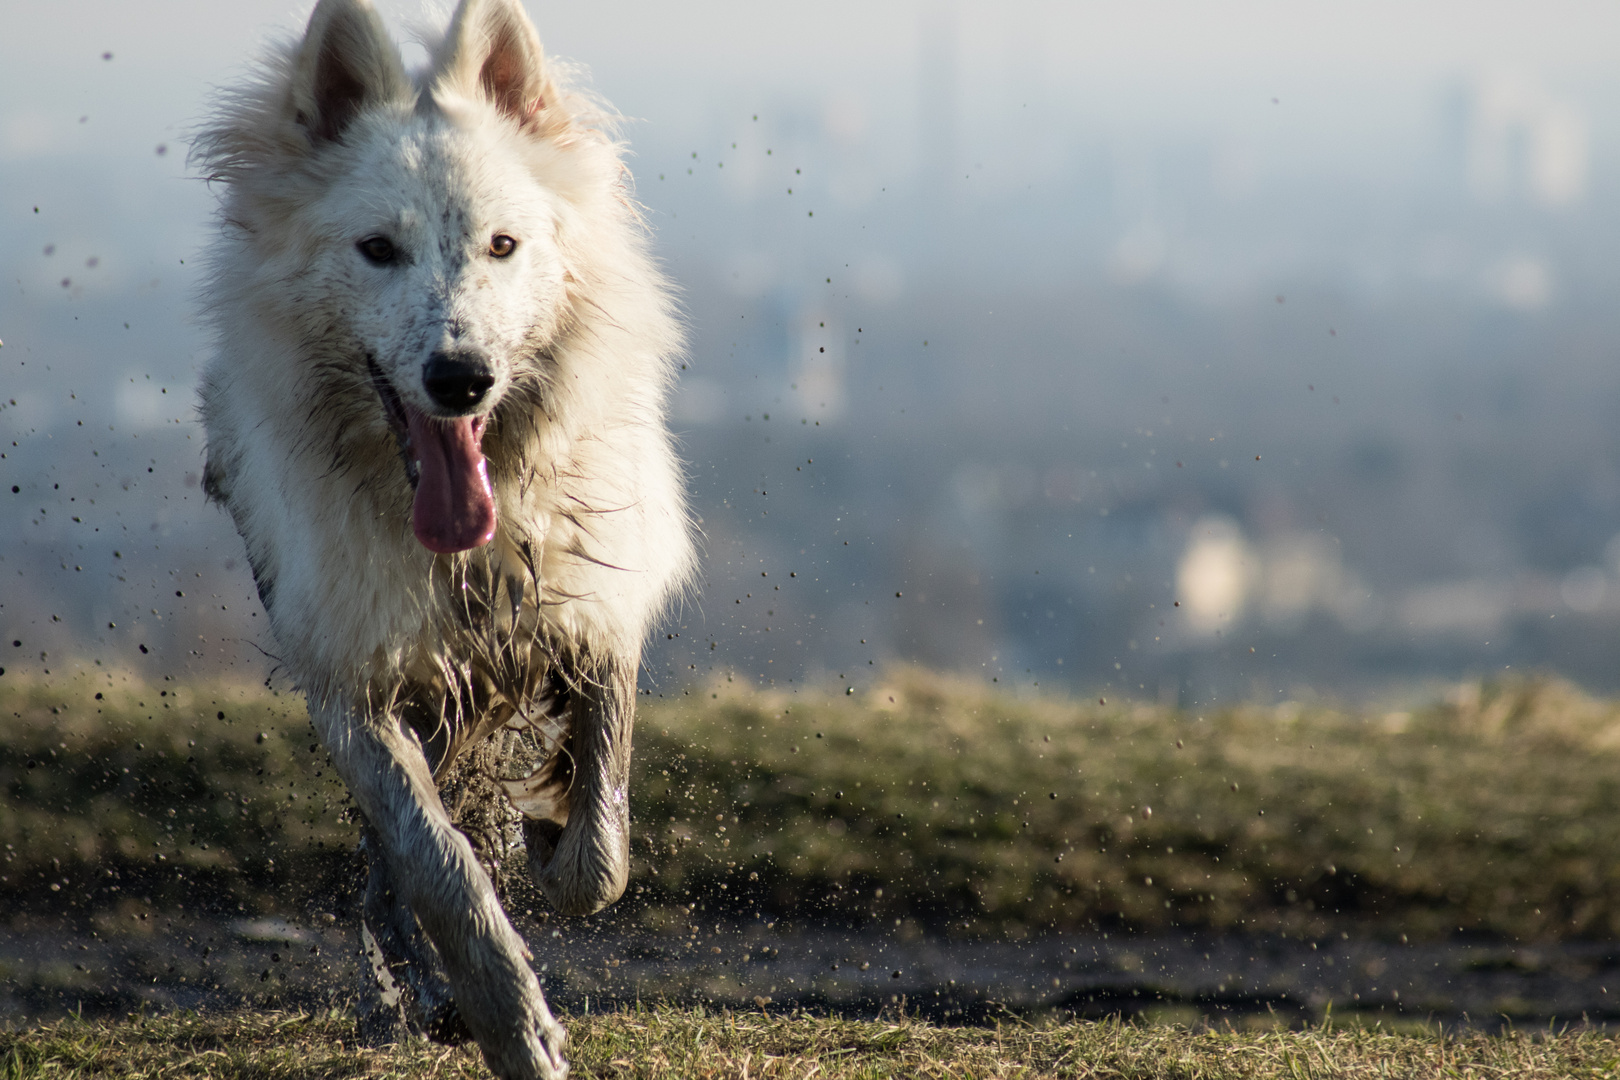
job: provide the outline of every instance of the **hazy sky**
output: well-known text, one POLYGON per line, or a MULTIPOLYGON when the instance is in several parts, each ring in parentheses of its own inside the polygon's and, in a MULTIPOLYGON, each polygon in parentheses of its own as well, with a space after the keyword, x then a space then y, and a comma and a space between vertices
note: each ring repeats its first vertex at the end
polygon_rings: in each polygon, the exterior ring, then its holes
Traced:
MULTIPOLYGON (((599 90, 656 135, 696 124, 717 98, 856 100, 882 124, 915 118, 923 25, 955 26, 958 99, 967 125, 996 125, 999 110, 1034 103, 1134 138, 1153 139, 1159 131, 1282 141, 1317 159, 1343 145, 1416 138, 1422 101, 1447 81, 1521 73, 1559 92, 1607 99, 1620 67, 1620 5, 1580 0, 1308 3, 1291 0, 1159 0, 1103 3, 877 2, 762 3, 733 0, 678 4, 609 0, 597 3, 529 3, 549 50, 590 64, 599 90)), ((212 87, 234 81, 266 37, 300 28, 310 4, 276 0, 99 2, 56 0, 46 4, 9 4, 0 38, 0 191, 0 218, 29 212, 44 191, 87 204, 83 227, 109 233, 132 214, 185 232, 206 206, 206 195, 183 181, 184 131, 205 111, 212 87), (91 222, 98 210, 115 215, 106 226, 91 222), (162 161, 151 160, 159 143, 171 149, 162 161)), ((422 4, 381 4, 396 28, 424 17, 422 4)), ((1591 118, 1601 130, 1609 111, 1591 118)))
MULTIPOLYGON (((1073 165, 1064 141, 1083 129, 1115 149, 1116 167, 1128 170, 1155 145, 1203 145, 1270 176, 1401 186, 1439 137, 1436 117, 1445 87, 1508 77, 1570 102, 1591 138, 1594 183, 1607 177, 1606 147, 1619 145, 1620 5, 1569 0, 1523 3, 1252 0, 1059 3, 966 0, 656 3, 652 2, 529 3, 549 50, 589 64, 597 87, 635 121, 628 135, 645 155, 720 145, 749 114, 808 108, 829 133, 849 119, 860 131, 845 167, 892 179, 906 168, 929 86, 954 87, 957 142, 974 154, 986 180, 1018 188, 1073 165), (935 41, 954 40, 953 77, 931 83, 925 70, 930 26, 935 41)), ((109 2, 55 0, 8 7, 0 40, 0 283, 0 338, 12 337, 29 306, 85 286, 105 295, 140 287, 169 306, 164 319, 185 319, 193 267, 211 218, 212 198, 185 168, 186 132, 206 111, 214 87, 235 82, 268 37, 298 32, 310 6, 274 0, 109 2)), ((444 19, 410 0, 380 5, 396 29, 444 19)), ((193 358, 175 355, 170 370, 186 371, 193 358)))
MULTIPOLYGON (((1213 81, 1264 84, 1279 97, 1297 85, 1349 79, 1367 84, 1423 82, 1492 70, 1526 68, 1553 80, 1606 78, 1620 59, 1620 5, 1580 0, 1306 3, 1295 0, 1155 0, 1111 3, 963 2, 957 4, 836 0, 791 4, 730 0, 677 4, 611 0, 588 3, 529 3, 549 50, 589 62, 609 96, 654 113, 661 88, 673 92, 714 84, 836 91, 846 80, 911 83, 917 60, 918 27, 928 12, 948 12, 958 26, 965 94, 982 82, 1034 74, 1053 94, 1101 84, 1131 91, 1108 105, 1123 115, 1203 108, 1185 88, 1213 81)), ((0 156, 12 158, 75 148, 71 124, 90 111, 102 138, 170 136, 205 102, 209 86, 228 80, 267 35, 297 27, 309 6, 276 0, 99 2, 56 0, 47 4, 10 4, 0 42, 0 156)), ((396 27, 421 13, 420 4, 381 4, 396 27)))

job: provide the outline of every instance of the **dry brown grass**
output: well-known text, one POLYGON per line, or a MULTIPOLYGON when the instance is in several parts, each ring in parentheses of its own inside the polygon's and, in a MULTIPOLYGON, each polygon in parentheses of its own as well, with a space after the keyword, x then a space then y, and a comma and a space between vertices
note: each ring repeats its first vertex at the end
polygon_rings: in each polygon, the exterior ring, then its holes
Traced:
MULTIPOLYGON (((1620 1046, 1613 1035, 1596 1031, 1455 1035, 1325 1027, 1300 1032, 1209 1030, 1087 1022, 1040 1026, 1005 1024, 995 1028, 943 1028, 904 1018, 866 1022, 810 1017, 655 1008, 577 1018, 571 1024, 573 1076, 694 1080, 750 1077, 808 1080, 875 1080, 879 1078, 1230 1078, 1484 1077, 1549 1078, 1613 1076, 1620 1065, 1620 1046)), ((138 1080, 174 1077, 251 1078, 255 1080, 365 1076, 442 1078, 487 1076, 475 1050, 416 1042, 376 1051, 355 1046, 352 1022, 337 1015, 263 1014, 178 1015, 109 1022, 67 1021, 23 1032, 0 1033, 0 1076, 20 1080, 113 1076, 138 1080)))

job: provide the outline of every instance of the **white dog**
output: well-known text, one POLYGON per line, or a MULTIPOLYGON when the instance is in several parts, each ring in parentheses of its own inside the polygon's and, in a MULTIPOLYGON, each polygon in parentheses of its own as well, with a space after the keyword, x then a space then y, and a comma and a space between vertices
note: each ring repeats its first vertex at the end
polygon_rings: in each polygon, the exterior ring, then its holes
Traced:
POLYGON ((224 192, 206 299, 218 345, 200 388, 208 445, 204 487, 234 517, 286 668, 305 692, 316 728, 365 817, 362 842, 370 867, 362 930, 373 960, 360 1018, 370 1038, 471 1033, 500 1077, 563 1077, 565 1040, 492 884, 509 849, 526 841, 528 869, 560 912, 594 913, 620 896, 628 879, 628 771, 640 649, 651 625, 690 576, 694 557, 679 468, 664 424, 665 398, 683 341, 667 284, 653 265, 607 114, 564 84, 517 0, 463 0, 425 72, 412 76, 367 0, 320 0, 302 40, 274 54, 257 80, 228 97, 200 136, 196 157, 224 192))

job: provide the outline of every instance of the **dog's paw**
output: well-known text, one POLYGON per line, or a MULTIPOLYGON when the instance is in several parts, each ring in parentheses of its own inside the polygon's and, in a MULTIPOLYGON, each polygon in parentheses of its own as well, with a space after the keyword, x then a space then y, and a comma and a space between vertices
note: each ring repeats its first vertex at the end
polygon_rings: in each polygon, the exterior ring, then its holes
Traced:
POLYGON ((533 1003, 537 1006, 534 1017, 536 1035, 547 1064, 559 1080, 567 1076, 568 1064, 565 1055, 568 1039, 566 1028, 552 1014, 544 998, 540 998, 533 1003))
POLYGON ((568 1072, 568 1063, 565 1056, 567 1044, 567 1034, 564 1026, 548 1015, 543 1022, 540 1033, 542 1049, 548 1064, 557 1080, 564 1080, 568 1072))
POLYGON ((537 1075, 547 1080, 564 1080, 568 1072, 568 1062, 565 1056, 568 1038, 566 1028, 554 1018, 546 1004, 541 999, 534 1021, 534 1034, 540 1059, 544 1062, 544 1067, 537 1075))
POLYGON ((492 1073, 504 1080, 566 1080, 570 1068, 565 1055, 567 1043, 566 1029, 543 1006, 533 1026, 523 1038, 497 1052, 486 1046, 484 1050, 485 1061, 492 1073))

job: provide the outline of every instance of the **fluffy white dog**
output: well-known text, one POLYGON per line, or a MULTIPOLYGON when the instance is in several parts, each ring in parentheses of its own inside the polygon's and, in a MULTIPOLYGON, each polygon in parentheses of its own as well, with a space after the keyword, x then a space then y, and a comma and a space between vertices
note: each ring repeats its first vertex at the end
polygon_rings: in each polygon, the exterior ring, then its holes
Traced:
POLYGON ((628 771, 640 649, 652 623, 689 578, 694 557, 679 468, 664 421, 665 399, 683 340, 668 286, 651 260, 607 112, 564 85, 517 0, 463 0, 426 70, 414 77, 366 0, 320 0, 302 39, 274 53, 256 80, 226 97, 198 141, 197 158, 224 192, 206 299, 218 346, 200 387, 208 443, 205 490, 228 509, 242 537, 285 667, 307 695, 312 720, 362 812, 370 875, 362 927, 372 959, 360 1018, 371 1038, 471 1033, 500 1077, 562 1077, 565 1041, 493 886, 508 855, 526 844, 528 869, 558 911, 595 912, 620 896, 628 879, 628 771))

